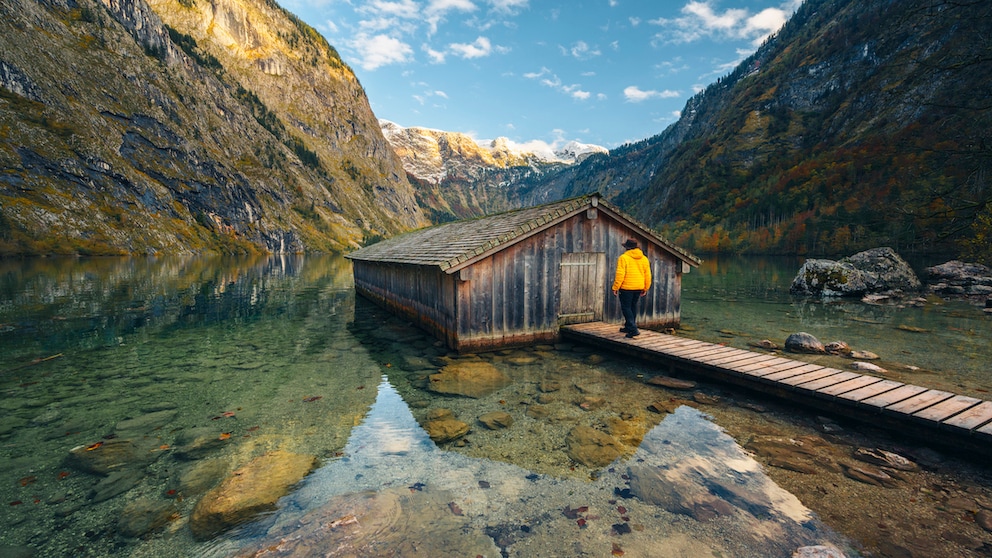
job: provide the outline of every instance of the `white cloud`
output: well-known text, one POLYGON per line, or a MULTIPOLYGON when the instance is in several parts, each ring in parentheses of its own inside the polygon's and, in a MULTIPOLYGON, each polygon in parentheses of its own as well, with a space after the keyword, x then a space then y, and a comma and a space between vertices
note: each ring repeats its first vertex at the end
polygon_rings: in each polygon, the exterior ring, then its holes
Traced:
POLYGON ((692 0, 682 7, 681 16, 673 19, 661 18, 649 21, 650 24, 662 27, 663 31, 655 36, 655 41, 665 43, 689 43, 705 38, 744 40, 749 40, 756 46, 772 34, 778 31, 798 5, 797 0, 786 0, 780 8, 767 8, 756 14, 752 14, 748 9, 732 8, 719 12, 714 9, 712 0, 692 0))
POLYGON ((546 67, 542 67, 539 72, 531 72, 523 74, 524 78, 538 80, 541 85, 554 89, 571 97, 578 100, 586 100, 592 97, 592 93, 582 89, 580 84, 564 84, 559 77, 546 67))
POLYGON ((358 65, 367 70, 373 70, 391 64, 408 62, 412 59, 413 51, 410 46, 398 39, 382 34, 372 36, 362 33, 349 42, 349 46, 358 53, 360 60, 358 65))
POLYGON ((476 5, 469 0, 432 0, 424 12, 429 29, 429 35, 436 33, 438 25, 444 20, 448 12, 456 11, 459 12, 470 12, 477 9, 476 5))
POLYGON ((430 59, 432 63, 439 64, 443 64, 446 60, 446 55, 444 52, 435 50, 431 48, 425 44, 422 48, 427 54, 430 59))
POLYGON ((489 39, 485 37, 480 36, 472 43, 455 43, 448 46, 449 51, 463 58, 468 59, 479 58, 489 56, 492 52, 493 48, 489 39))
POLYGON ((577 59, 584 60, 600 55, 602 52, 598 49, 590 47, 586 42, 580 40, 567 49, 564 47, 559 47, 563 54, 569 55, 577 59))
POLYGON ((405 19, 417 19, 420 14, 420 6, 412 0, 399 0, 394 2, 382 0, 374 0, 356 10, 359 12, 373 14, 380 17, 390 16, 405 19))
POLYGON ((637 103, 655 99, 676 98, 681 95, 679 92, 670 90, 659 91, 653 90, 642 90, 638 87, 633 85, 625 88, 623 92, 625 97, 628 102, 637 103))
POLYGON ((489 0, 489 3, 494 11, 504 13, 515 14, 524 9, 528 8, 529 0, 489 0))
POLYGON ((439 90, 437 90, 432 93, 436 96, 441 97, 445 99, 448 99, 448 95, 443 91, 439 90))

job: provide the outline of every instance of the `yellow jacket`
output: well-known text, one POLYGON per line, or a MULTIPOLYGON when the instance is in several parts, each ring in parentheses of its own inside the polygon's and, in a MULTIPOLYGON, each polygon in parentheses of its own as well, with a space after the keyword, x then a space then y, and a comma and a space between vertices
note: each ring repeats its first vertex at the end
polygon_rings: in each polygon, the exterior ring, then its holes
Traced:
POLYGON ((648 259, 644 255, 640 248, 633 248, 625 252, 618 258, 615 279, 612 287, 612 291, 625 290, 635 290, 646 291, 651 285, 652 277, 648 259))

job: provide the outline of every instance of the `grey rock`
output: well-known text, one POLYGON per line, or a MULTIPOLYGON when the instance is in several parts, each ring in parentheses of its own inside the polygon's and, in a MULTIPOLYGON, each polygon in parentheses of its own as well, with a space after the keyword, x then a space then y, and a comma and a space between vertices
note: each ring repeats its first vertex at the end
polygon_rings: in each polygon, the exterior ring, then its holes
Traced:
POLYGON ((892 248, 874 248, 837 261, 821 259, 812 259, 805 262, 790 285, 790 291, 797 294, 816 295, 825 297, 840 296, 856 296, 861 297, 869 293, 917 291, 921 288, 921 283, 912 268, 892 248))
POLYGON ((933 293, 944 296, 985 297, 992 295, 992 269, 980 264, 962 262, 958 260, 953 260, 937 266, 926 268, 928 288, 933 293))
POLYGON ((814 336, 805 332, 798 332, 790 335, 786 340, 785 345, 785 349, 790 352, 808 354, 824 354, 826 351, 824 345, 814 336))

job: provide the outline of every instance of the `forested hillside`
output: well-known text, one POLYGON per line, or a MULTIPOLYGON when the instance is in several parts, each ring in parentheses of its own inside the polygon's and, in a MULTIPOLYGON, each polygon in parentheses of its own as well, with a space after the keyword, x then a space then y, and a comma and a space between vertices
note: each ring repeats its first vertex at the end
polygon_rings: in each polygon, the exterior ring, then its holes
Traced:
POLYGON ((869 246, 888 245, 905 252, 957 251, 972 259, 988 259, 992 189, 988 184, 992 121, 992 1, 810 0, 802 6, 784 28, 734 71, 691 99, 678 122, 656 137, 585 162, 562 194, 599 190, 678 243, 694 251, 809 254, 849 253, 869 246))

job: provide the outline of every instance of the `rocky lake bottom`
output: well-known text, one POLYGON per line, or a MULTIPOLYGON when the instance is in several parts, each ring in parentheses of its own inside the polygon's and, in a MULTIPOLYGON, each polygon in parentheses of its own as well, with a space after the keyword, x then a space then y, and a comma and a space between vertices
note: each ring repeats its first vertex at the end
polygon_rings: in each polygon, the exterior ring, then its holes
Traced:
MULTIPOLYGON (((411 556, 792 556, 801 549, 813 556, 959 557, 992 555, 992 481, 983 461, 861 423, 805 411, 778 400, 685 376, 667 379, 655 365, 568 342, 474 355, 451 354, 426 335, 353 297, 347 264, 334 259, 284 264, 267 261, 237 268, 197 267, 198 279, 156 299, 163 281, 141 284, 133 271, 87 272, 118 288, 65 287, 45 305, 1 306, 0 445, 0 556, 211 556, 314 555, 411 556), (465 371, 486 382, 442 381, 465 371), (106 292, 126 292, 109 305, 106 292)), ((759 339, 781 339, 798 328, 884 355, 879 363, 894 379, 987 398, 990 381, 971 370, 984 368, 991 327, 965 305, 896 309, 773 302, 760 291, 768 280, 728 284, 718 273, 706 271, 690 297, 687 278, 682 335, 744 347, 759 339), (953 356, 946 374, 933 355, 950 343, 953 356)), ((847 366, 842 357, 801 357, 834 367, 847 366)))

